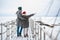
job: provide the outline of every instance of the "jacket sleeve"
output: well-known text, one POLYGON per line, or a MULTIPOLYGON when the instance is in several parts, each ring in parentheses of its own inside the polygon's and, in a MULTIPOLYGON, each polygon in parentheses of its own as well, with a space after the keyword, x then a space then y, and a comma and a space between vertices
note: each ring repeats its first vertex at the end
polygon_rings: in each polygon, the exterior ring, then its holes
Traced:
POLYGON ((29 15, 24 15, 25 18, 29 18, 35 14, 31 14, 29 15))
POLYGON ((16 12, 18 18, 22 20, 27 20, 23 17, 22 17, 21 13, 20 15, 19 12, 16 12))

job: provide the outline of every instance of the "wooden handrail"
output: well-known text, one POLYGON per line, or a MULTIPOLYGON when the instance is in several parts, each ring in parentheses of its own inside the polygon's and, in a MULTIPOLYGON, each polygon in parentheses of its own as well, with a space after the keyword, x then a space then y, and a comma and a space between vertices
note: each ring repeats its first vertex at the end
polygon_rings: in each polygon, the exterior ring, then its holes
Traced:
POLYGON ((54 25, 52 25, 46 24, 41 21, 35 21, 41 24, 39 25, 44 25, 50 27, 54 27, 54 25))

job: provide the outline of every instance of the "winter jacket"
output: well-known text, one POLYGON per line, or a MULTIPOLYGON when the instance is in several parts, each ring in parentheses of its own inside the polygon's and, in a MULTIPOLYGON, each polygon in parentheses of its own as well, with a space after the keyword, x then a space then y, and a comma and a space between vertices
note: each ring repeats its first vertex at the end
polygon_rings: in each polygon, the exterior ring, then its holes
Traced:
POLYGON ((17 21, 17 26, 22 26, 22 20, 24 20, 26 19, 22 17, 21 10, 20 10, 16 12, 17 16, 16 23, 17 21))
POLYGON ((35 14, 29 14, 31 15, 23 16, 26 20, 23 20, 22 23, 22 27, 24 28, 28 28, 29 26, 29 18, 35 14))
POLYGON ((28 28, 29 26, 29 18, 35 14, 26 15, 22 15, 21 12, 17 11, 16 15, 17 13, 17 25, 18 25, 24 28, 28 28))

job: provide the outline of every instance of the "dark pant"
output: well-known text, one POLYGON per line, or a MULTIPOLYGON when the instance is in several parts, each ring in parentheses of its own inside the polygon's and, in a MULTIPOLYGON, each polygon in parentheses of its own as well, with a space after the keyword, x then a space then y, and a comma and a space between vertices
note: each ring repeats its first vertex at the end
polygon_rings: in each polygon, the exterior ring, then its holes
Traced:
POLYGON ((21 35, 22 31, 23 28, 19 26, 17 26, 17 36, 21 35))

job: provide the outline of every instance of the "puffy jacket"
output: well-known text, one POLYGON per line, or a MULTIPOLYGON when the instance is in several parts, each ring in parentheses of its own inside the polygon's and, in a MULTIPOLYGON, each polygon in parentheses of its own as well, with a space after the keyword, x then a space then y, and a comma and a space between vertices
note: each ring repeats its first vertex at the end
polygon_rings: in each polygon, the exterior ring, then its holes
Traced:
POLYGON ((20 11, 17 11, 16 15, 17 13, 17 25, 22 26, 24 28, 28 28, 29 26, 29 18, 35 14, 26 15, 22 15, 20 11))

